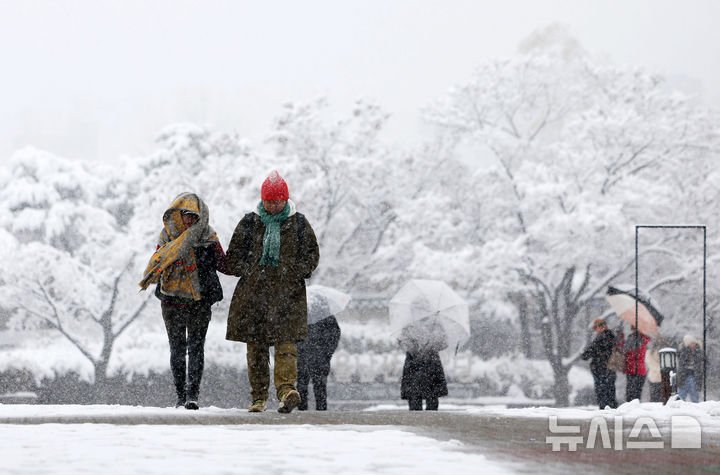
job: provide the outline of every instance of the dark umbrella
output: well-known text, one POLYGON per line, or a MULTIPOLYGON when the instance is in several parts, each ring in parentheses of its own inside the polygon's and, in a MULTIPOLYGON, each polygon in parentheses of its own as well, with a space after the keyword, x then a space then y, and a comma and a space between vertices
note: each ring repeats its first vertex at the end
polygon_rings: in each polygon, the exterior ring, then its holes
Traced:
POLYGON ((656 305, 652 303, 648 295, 641 291, 636 292, 634 286, 626 286, 609 286, 606 295, 606 299, 620 319, 627 322, 633 326, 637 326, 639 332, 652 337, 656 337, 659 332, 659 328, 664 319, 664 317, 656 305))

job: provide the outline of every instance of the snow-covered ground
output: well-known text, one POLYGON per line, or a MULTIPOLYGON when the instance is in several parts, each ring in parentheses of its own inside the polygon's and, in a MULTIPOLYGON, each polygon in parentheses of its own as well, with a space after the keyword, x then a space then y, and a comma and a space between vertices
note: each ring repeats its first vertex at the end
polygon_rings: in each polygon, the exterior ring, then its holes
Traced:
POLYGON ((166 408, 95 405, 89 406, 0 405, 0 474, 80 474, 84 473, 131 474, 220 474, 225 473, 414 474, 458 473, 479 470, 486 474, 532 472, 532 462, 502 459, 469 442, 460 433, 450 438, 432 430, 433 417, 460 413, 463 420, 493 416, 530 421, 555 416, 562 421, 588 421, 598 416, 611 419, 621 416, 627 420, 650 416, 662 429, 673 416, 690 416, 702 426, 703 442, 715 445, 720 438, 720 401, 693 404, 675 400, 666 405, 632 402, 613 410, 599 410, 593 407, 565 408, 539 407, 512 409, 499 405, 481 407, 454 403, 441 404, 441 413, 408 413, 402 405, 382 404, 361 412, 298 413, 284 416, 271 411, 265 414, 251 415, 244 409, 203 408, 199 411, 166 408), (367 421, 376 417, 382 412, 383 422, 377 426, 367 421), (406 423, 410 420, 421 421, 414 428, 406 423))
POLYGON ((393 428, 372 428, 357 426, 252 426, 245 425, 199 426, 131 426, 100 424, 45 424, 41 425, 7 425, 0 430, 0 471, 4 474, 99 474, 222 474, 233 473, 282 474, 287 473, 338 474, 367 473, 390 474, 417 474, 460 473, 470 467, 484 467, 484 473, 513 473, 498 465, 489 463, 482 455, 467 453, 458 450, 463 445, 456 441, 442 442, 393 428))
MULTIPOLYGON (((502 398, 481 398, 487 401, 485 405, 473 404, 441 403, 441 409, 447 411, 463 411, 470 415, 499 415, 505 417, 530 418, 543 418, 556 417, 560 420, 587 421, 599 416, 604 418, 611 419, 618 416, 630 421, 640 418, 651 418, 660 426, 669 424, 672 418, 678 416, 687 416, 697 421, 702 429, 703 435, 720 437, 720 401, 709 401, 697 403, 692 403, 677 399, 670 400, 667 404, 633 401, 622 404, 616 409, 599 409, 595 406, 585 406, 562 408, 543 406, 515 408, 509 408, 506 404, 502 404, 502 398)), ((407 408, 400 404, 380 404, 367 409, 369 411, 398 410, 407 408)))
MULTIPOLYGON (((484 467, 484 473, 513 473, 510 467, 491 462, 481 454, 471 452, 458 440, 441 441, 393 426, 367 426, 348 424, 325 425, 201 424, 120 424, 65 423, 0 425, 0 474, 79 474, 83 473, 140 474, 194 474, 252 473, 273 474, 293 473, 334 474, 370 473, 389 474, 431 474, 463 471, 470 467, 484 467)), ((246 410, 205 408, 197 412, 164 408, 113 406, 80 406, 0 405, 0 418, 20 421, 52 417, 70 422, 73 417, 115 417, 118 421, 143 419, 149 422, 165 417, 177 420, 188 417, 205 418, 229 416, 247 416, 246 410)))

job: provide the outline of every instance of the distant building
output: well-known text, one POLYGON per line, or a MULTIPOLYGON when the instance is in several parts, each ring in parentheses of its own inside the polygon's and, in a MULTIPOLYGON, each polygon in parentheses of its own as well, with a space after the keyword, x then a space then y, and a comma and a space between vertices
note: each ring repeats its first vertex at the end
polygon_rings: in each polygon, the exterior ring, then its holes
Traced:
POLYGON ((354 296, 343 313, 345 319, 361 322, 382 322, 387 323, 389 320, 389 313, 388 309, 390 298, 385 296, 375 295, 365 295, 363 296, 354 296))

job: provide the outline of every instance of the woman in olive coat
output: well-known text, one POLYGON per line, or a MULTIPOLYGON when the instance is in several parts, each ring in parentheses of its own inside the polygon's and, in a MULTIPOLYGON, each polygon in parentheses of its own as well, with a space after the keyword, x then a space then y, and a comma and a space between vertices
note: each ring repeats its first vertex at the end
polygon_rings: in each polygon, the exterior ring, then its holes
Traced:
POLYGON ((249 412, 263 412, 267 405, 269 382, 269 347, 274 345, 274 380, 277 398, 280 402, 278 412, 289 412, 299 405, 301 398, 295 386, 297 378, 297 342, 305 339, 308 333, 305 279, 309 278, 319 263, 319 249, 313 229, 304 215, 296 211, 295 204, 290 200, 287 184, 275 170, 264 182, 261 189, 261 201, 254 212, 246 214, 236 227, 227 252, 228 269, 239 278, 230 304, 226 336, 228 340, 247 343, 247 360, 252 399, 249 412))

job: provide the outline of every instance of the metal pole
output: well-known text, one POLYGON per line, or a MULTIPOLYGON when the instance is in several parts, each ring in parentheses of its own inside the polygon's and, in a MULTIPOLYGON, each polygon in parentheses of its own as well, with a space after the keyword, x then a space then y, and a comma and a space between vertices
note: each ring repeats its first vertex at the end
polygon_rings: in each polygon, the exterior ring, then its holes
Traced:
POLYGON ((636 224, 635 241, 635 317, 635 321, 636 343, 635 341, 636 353, 635 357, 636 361, 635 363, 636 377, 638 371, 640 359, 639 354, 640 335, 639 330, 639 264, 639 226, 636 224))
POLYGON ((707 233, 706 226, 702 226, 703 230, 703 397, 704 401, 707 401, 707 348, 706 339, 707 335, 706 322, 706 269, 707 247, 707 233))

